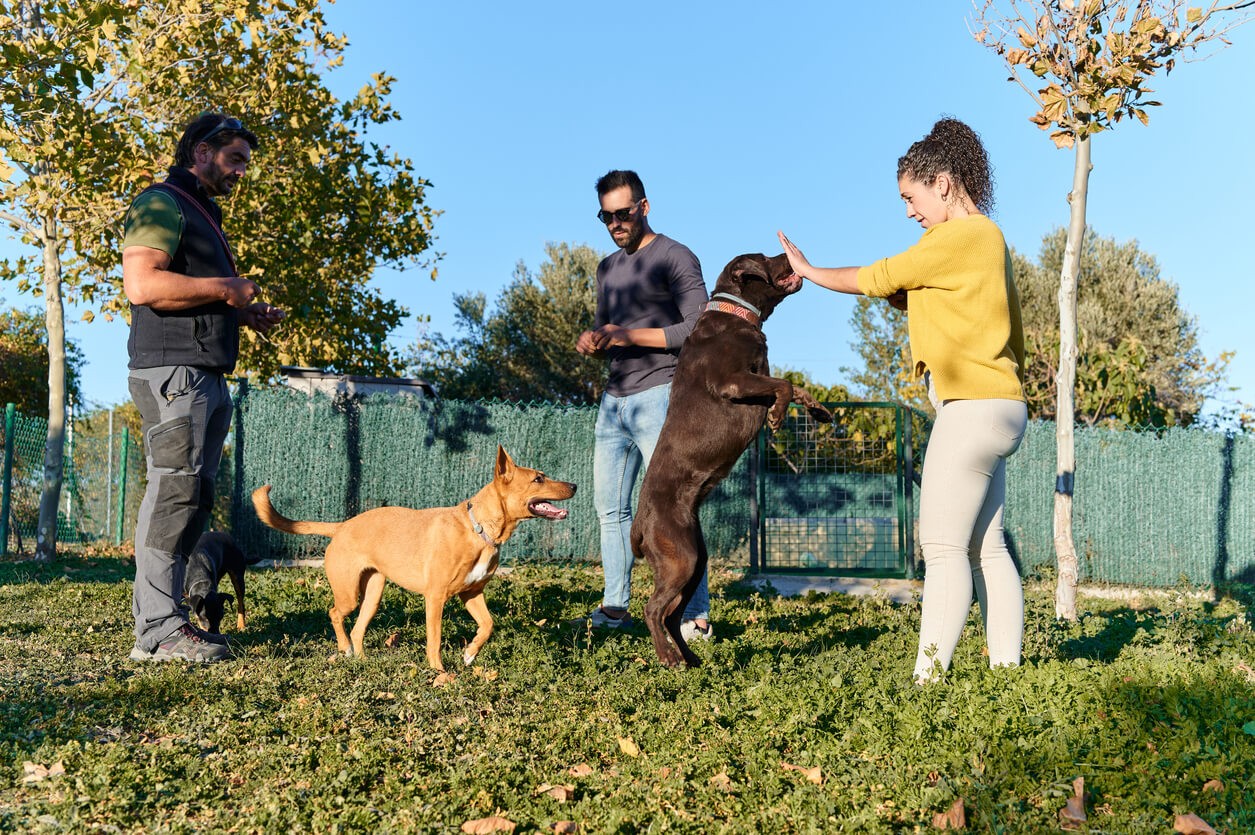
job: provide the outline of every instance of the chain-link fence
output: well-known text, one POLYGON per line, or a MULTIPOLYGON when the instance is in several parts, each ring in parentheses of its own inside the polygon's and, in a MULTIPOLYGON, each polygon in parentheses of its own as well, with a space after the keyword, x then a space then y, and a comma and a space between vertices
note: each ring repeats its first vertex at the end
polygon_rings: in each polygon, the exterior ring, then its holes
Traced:
MULTIPOLYGON (((66 543, 99 542, 120 542, 132 534, 142 494, 143 460, 141 446, 125 426, 114 420, 112 411, 102 411, 85 418, 67 420, 61 495, 58 507, 58 541, 66 543)), ((7 404, 4 414, 3 488, 0 492, 0 549, 4 554, 33 555, 44 479, 44 462, 48 425, 44 418, 19 414, 13 404, 7 404)))

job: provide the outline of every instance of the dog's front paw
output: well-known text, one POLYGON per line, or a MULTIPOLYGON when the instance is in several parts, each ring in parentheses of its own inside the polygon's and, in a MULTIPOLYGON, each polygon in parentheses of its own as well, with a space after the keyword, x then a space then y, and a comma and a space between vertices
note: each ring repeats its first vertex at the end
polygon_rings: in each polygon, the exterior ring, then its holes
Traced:
POLYGON ((822 405, 817 404, 808 408, 809 415, 816 421, 822 423, 831 423, 833 420, 832 412, 822 405))
POLYGON ((477 656, 476 654, 464 653, 463 657, 464 665, 468 667, 472 665, 475 660, 477 656))
POLYGON ((770 430, 774 432, 779 430, 784 421, 788 406, 788 401, 778 400, 769 410, 767 416, 767 424, 770 430))

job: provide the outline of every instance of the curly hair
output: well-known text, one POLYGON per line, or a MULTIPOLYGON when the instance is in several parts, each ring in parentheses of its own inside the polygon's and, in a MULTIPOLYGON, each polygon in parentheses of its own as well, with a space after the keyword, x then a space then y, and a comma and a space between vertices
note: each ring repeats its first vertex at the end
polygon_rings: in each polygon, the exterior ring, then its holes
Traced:
POLYGON ((994 204, 993 188, 994 177, 987 153, 977 133, 964 122, 949 117, 944 117, 935 123, 928 135, 911 145, 907 152, 898 161, 898 178, 909 177, 931 187, 937 176, 944 173, 953 178, 981 212, 989 214, 994 204))

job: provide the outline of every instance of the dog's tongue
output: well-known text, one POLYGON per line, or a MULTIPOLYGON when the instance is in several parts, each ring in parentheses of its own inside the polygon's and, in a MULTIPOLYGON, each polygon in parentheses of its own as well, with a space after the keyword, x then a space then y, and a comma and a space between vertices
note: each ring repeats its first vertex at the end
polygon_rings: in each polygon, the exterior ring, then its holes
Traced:
POLYGON ((536 501, 531 506, 532 511, 538 515, 550 519, 561 520, 566 518, 568 514, 568 509, 558 507, 546 501, 536 501))

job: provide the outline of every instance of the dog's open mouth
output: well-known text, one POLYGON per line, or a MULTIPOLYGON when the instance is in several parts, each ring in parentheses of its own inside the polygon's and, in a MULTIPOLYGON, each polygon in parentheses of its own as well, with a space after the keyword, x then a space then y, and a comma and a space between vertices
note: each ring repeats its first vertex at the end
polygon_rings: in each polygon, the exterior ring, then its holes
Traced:
POLYGON ((544 499, 535 499, 529 502, 528 507, 533 516, 553 520, 561 520, 567 518, 569 511, 565 508, 559 507, 544 499))

